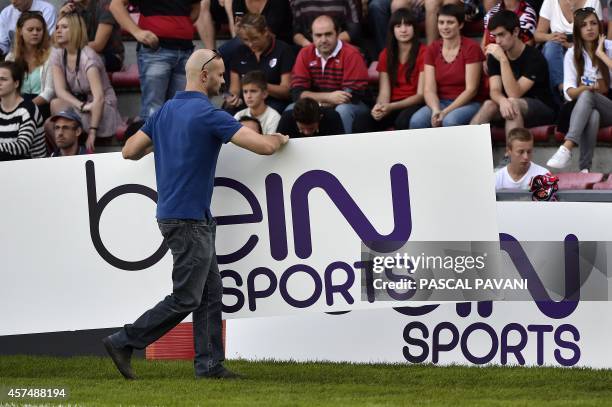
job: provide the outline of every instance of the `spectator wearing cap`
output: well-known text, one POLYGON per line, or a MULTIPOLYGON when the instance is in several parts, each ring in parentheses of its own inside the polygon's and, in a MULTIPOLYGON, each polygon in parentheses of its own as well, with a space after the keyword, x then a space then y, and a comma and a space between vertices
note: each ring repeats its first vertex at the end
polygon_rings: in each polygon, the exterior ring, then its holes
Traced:
POLYGON ((81 155, 88 153, 80 141, 81 136, 85 134, 83 130, 83 125, 78 114, 71 109, 57 113, 49 119, 53 123, 54 137, 56 147, 50 156, 55 157, 81 155))
POLYGON ((300 50, 292 72, 291 92, 294 102, 304 97, 310 97, 324 106, 334 108, 340 116, 346 133, 350 133, 355 116, 360 113, 368 113, 369 109, 363 101, 367 91, 368 75, 366 64, 359 50, 355 47, 339 39, 338 26, 331 17, 323 15, 316 18, 312 24, 312 31, 314 43, 300 50))
POLYGON ((20 90, 23 79, 23 69, 17 64, 10 61, 0 62, 0 161, 4 161, 33 158, 40 158, 45 157, 47 153, 45 144, 42 117, 33 101, 23 99, 20 94, 20 90))
POLYGON ((263 15, 255 14, 247 14, 241 21, 238 32, 243 43, 236 51, 230 64, 230 93, 225 99, 226 108, 236 109, 244 104, 240 97, 241 79, 246 73, 257 70, 263 72, 267 83, 268 96, 266 103, 278 112, 282 113, 290 101, 291 70, 295 59, 293 51, 289 45, 275 37, 270 31, 263 15))
POLYGON ((5 56, 12 47, 15 36, 15 32, 17 21, 22 13, 27 11, 40 12, 44 17, 49 35, 53 33, 56 22, 56 15, 55 8, 48 2, 40 0, 12 0, 10 5, 3 9, 0 13, 0 52, 5 56))
POLYGON ((59 13, 60 17, 66 14, 74 12, 78 13, 84 20, 87 28, 88 46, 99 54, 104 61, 107 72, 114 72, 122 69, 125 51, 121 36, 121 28, 113 16, 109 9, 111 0, 70 0, 65 2, 59 13))
POLYGON ((305 97, 296 102, 292 110, 285 111, 281 117, 277 131, 282 134, 286 134, 291 138, 297 138, 321 136, 344 134, 344 129, 341 123, 338 113, 332 109, 320 107, 318 102, 311 98, 305 97))
POLYGON ((138 41, 137 55, 141 89, 141 102, 140 119, 145 120, 160 108, 165 101, 173 97, 177 91, 182 91, 186 86, 185 65, 194 48, 193 39, 195 32, 194 23, 198 18, 200 11, 200 0, 111 0, 110 10, 118 23, 138 41), (140 12, 140 17, 137 25, 131 18, 127 9, 129 4, 137 6, 140 12))

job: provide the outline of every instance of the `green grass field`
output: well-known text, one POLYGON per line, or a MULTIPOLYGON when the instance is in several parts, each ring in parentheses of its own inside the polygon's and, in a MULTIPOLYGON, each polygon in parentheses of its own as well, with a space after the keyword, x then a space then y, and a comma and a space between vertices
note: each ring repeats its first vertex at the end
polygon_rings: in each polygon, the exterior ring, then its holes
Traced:
POLYGON ((336 406, 359 405, 450 405, 454 406, 559 405, 593 406, 612 405, 612 370, 499 367, 440 367, 428 365, 363 365, 324 363, 261 362, 231 361, 226 363, 228 367, 248 377, 238 381, 194 380, 192 363, 188 361, 156 361, 134 360, 134 369, 139 378, 135 381, 125 381, 115 369, 110 359, 91 357, 59 358, 15 356, 2 356, 0 360, 0 387, 42 388, 65 387, 69 389, 69 398, 64 400, 11 400, 0 397, 0 405, 53 404, 94 406, 101 405, 196 406, 233 405, 292 406, 331 405, 336 406))

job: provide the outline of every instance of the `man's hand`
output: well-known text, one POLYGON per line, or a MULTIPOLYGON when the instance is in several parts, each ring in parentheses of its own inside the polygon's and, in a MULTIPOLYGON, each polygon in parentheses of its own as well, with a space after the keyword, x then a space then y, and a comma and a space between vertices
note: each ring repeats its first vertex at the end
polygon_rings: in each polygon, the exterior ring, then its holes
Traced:
POLYGON ((552 33, 551 41, 554 41, 562 44, 567 42, 567 37, 565 33, 555 32, 552 33))
POLYGON ((514 105, 506 98, 504 98, 500 103, 499 105, 500 109, 500 113, 505 120, 512 120, 517 116, 519 112, 516 111, 514 105))
POLYGON ((328 98, 329 103, 333 104, 334 105, 338 105, 348 103, 350 103, 352 96, 350 93, 343 91, 333 91, 335 92, 331 92, 328 98))
POLYGON ((140 30, 135 33, 134 37, 135 37, 137 41, 151 48, 156 49, 159 44, 159 39, 156 34, 150 31, 146 30, 140 30))
POLYGON ((225 98, 225 103, 230 107, 236 108, 240 106, 241 104, 241 100, 239 96, 229 93, 225 98))
POLYGON ((290 136, 279 133, 272 133, 266 136, 276 137, 279 138, 280 142, 281 145, 285 145, 289 140, 289 137, 290 136))
POLYGON ((499 45, 495 44, 488 44, 484 52, 488 55, 492 55, 497 61, 502 62, 507 61, 507 57, 504 51, 499 45))

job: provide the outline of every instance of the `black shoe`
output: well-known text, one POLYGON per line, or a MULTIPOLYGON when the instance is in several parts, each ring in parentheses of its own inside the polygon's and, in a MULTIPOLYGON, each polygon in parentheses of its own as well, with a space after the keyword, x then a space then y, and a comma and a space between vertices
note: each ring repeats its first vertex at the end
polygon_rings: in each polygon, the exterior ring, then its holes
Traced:
POLYGON ((210 373, 196 376, 197 379, 243 379, 244 376, 233 372, 229 370, 222 366, 221 368, 210 373))
POLYGON ((131 380, 136 378, 132 371, 131 366, 131 358, 133 349, 131 347, 119 348, 114 347, 108 336, 101 341, 104 345, 106 350, 112 359, 120 373, 127 379, 131 380))

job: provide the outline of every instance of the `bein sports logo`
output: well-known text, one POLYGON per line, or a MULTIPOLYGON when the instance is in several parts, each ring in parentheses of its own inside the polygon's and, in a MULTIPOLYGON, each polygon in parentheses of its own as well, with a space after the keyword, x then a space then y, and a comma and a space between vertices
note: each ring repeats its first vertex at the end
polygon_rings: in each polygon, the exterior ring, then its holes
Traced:
MULTIPOLYGON (((397 250, 407 242, 412 230, 412 223, 407 168, 401 164, 395 164, 389 170, 393 219, 393 230, 387 235, 380 234, 341 183, 333 174, 322 170, 307 171, 297 178, 290 189, 290 203, 295 254, 299 259, 307 259, 312 255, 311 216, 309 202, 309 193, 316 188, 324 191, 358 237, 374 251, 397 250)), ((224 297, 236 297, 232 306, 224 305, 224 313, 236 313, 248 304, 249 311, 256 311, 257 301, 271 296, 277 292, 288 305, 295 308, 308 308, 324 297, 327 305, 331 306, 340 299, 346 304, 353 304, 355 300, 349 292, 355 281, 356 270, 361 270, 361 262, 352 264, 342 261, 333 261, 322 271, 318 271, 305 264, 295 264, 283 271, 273 272, 270 264, 255 267, 248 273, 245 286, 242 275, 233 270, 221 270, 222 278, 232 279, 237 287, 224 287, 224 297), (315 283, 312 293, 307 299, 298 299, 290 293, 289 281, 296 273, 303 273, 315 283), (267 279, 267 288, 255 289, 255 279, 267 279)), ((100 219, 105 208, 114 199, 125 194, 141 194, 157 202, 157 191, 143 185, 135 184, 120 185, 108 191, 98 199, 97 193, 94 162, 90 160, 85 163, 89 211, 90 233, 95 249, 106 262, 117 268, 125 270, 144 270, 154 265, 166 255, 168 248, 163 242, 150 257, 137 261, 127 261, 114 256, 105 246, 100 236, 100 219)), ((269 253, 276 262, 288 258, 288 239, 283 179, 279 174, 271 173, 265 179, 265 204, 267 211, 267 230, 270 244, 269 253)), ((251 212, 247 214, 220 216, 216 218, 218 226, 262 223, 263 217, 262 205, 247 186, 233 179, 218 177, 215 181, 215 187, 229 188, 240 194, 249 205, 251 212)), ((248 256, 260 241, 259 235, 253 234, 247 238, 243 245, 232 253, 217 255, 219 265, 234 263, 248 256)))
MULTIPOLYGON (((407 345, 402 348, 404 358, 411 363, 421 363, 430 359, 433 364, 439 363, 441 354, 452 351, 458 348, 465 359, 471 363, 480 365, 495 362, 505 365, 509 363, 510 354, 519 365, 526 365, 526 360, 523 352, 531 339, 536 341, 536 365, 545 365, 545 349, 550 349, 552 340, 556 347, 553 352, 555 362, 562 366, 573 366, 580 360, 581 352, 577 342, 580 340, 580 333, 574 325, 564 323, 555 327, 553 324, 530 324, 526 326, 519 322, 513 322, 504 326, 500 332, 486 322, 476 322, 469 325, 461 332, 457 325, 448 321, 438 323, 431 331, 426 324, 420 321, 412 321, 406 325, 403 331, 403 338, 407 345), (482 356, 475 355, 473 341, 470 336, 479 331, 488 336, 491 345, 482 356), (519 340, 510 339, 511 335, 518 336, 519 340), (498 354, 500 359, 495 359, 498 354)), ((533 298, 546 299, 534 301, 541 313, 553 320, 566 318, 574 312, 580 300, 579 246, 576 236, 568 235, 564 241, 565 264, 565 296, 560 302, 551 301, 531 262, 517 240, 510 235, 501 233, 500 238, 501 249, 507 253, 521 277, 529 280, 529 289, 533 298)), ((421 317, 435 310, 440 305, 429 305, 421 307, 406 307, 394 309, 399 313, 414 317, 421 317)), ((493 313, 493 302, 488 301, 477 303, 478 314, 485 319, 493 313)), ((472 303, 457 303, 456 314, 464 319, 471 313, 472 303)), ((478 347, 478 352, 483 352, 482 347, 478 347)))

